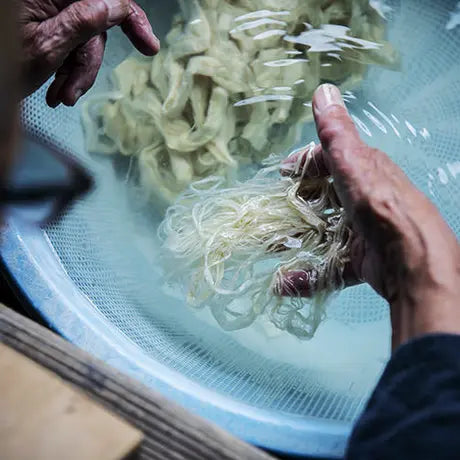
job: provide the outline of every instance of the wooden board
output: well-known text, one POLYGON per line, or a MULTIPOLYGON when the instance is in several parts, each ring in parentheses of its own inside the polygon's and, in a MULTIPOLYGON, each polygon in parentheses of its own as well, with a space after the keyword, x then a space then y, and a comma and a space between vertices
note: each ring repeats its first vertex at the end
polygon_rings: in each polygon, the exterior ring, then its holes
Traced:
POLYGON ((22 353, 88 393, 94 399, 118 414, 143 432, 144 439, 139 450, 139 458, 165 460, 169 459, 206 460, 269 460, 274 458, 260 450, 243 442, 210 423, 190 413, 135 381, 125 376, 68 343, 59 337, 35 323, 0 305, 0 341, 22 353))
POLYGON ((49 371, 5 345, 0 344, 0 458, 4 460, 79 460, 83 459, 108 460, 126 459, 139 447, 142 437, 142 433, 105 409, 49 371))

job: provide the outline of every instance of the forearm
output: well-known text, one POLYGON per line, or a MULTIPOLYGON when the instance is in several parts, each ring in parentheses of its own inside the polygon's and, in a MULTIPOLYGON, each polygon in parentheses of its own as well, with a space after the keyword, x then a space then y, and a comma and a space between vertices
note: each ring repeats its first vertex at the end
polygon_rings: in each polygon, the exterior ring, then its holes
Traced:
POLYGON ((460 307, 459 294, 447 289, 436 292, 425 292, 423 299, 413 300, 406 299, 402 302, 397 301, 391 305, 391 318, 393 334, 392 337, 392 345, 394 349, 412 339, 426 335, 436 333, 460 334, 460 307))

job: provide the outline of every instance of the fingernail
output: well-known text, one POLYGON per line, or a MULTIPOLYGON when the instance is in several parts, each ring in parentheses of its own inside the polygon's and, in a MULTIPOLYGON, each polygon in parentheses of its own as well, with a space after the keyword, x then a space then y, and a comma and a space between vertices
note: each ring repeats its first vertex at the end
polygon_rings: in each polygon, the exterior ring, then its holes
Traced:
POLYGON ((340 91, 336 86, 329 84, 322 84, 316 91, 314 97, 314 108, 317 114, 321 113, 329 107, 336 105, 346 107, 340 91))
POLYGON ((151 50, 154 54, 155 53, 159 52, 161 45, 160 46, 160 41, 153 31, 153 29, 150 23, 151 22, 147 22, 143 28, 149 38, 151 50))
POLYGON ((153 39, 155 44, 158 51, 161 49, 161 43, 159 39, 153 32, 152 30, 153 39))

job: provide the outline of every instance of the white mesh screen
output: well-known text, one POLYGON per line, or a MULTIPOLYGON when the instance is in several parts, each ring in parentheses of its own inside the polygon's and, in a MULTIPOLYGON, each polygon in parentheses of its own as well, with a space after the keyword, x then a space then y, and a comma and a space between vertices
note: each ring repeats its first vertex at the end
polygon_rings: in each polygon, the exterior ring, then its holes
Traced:
MULTIPOLYGON (((27 128, 70 150, 91 168, 97 180, 97 189, 58 224, 47 229, 47 233, 69 276, 100 312, 124 335, 128 337, 152 357, 211 389, 257 407, 297 415, 349 421, 355 418, 379 374, 389 353, 389 331, 387 306, 367 287, 353 288, 342 293, 329 308, 329 318, 311 342, 302 342, 258 324, 250 329, 229 334, 221 331, 206 311, 197 314, 184 305, 183 300, 163 291, 156 256, 158 249, 155 232, 160 217, 136 201, 133 207, 133 191, 122 172, 127 165, 114 165, 113 159, 87 155, 79 115, 80 107, 51 109, 46 108, 43 89, 25 101, 23 117, 27 128)), ((445 27, 456 2, 435 2, 428 0, 386 1, 393 11, 388 14, 389 39, 403 55, 403 69, 399 73, 376 67, 370 69, 364 85, 350 98, 349 107, 360 127, 364 139, 390 153, 418 186, 431 196, 456 232, 460 235, 460 219, 458 211, 458 193, 460 177, 460 28, 447 31, 445 27)), ((109 75, 114 66, 130 53, 130 45, 120 32, 114 31, 110 36, 106 59, 94 92, 107 88, 109 75)), ((163 37, 170 21, 171 1, 155 1, 150 16, 155 29, 163 37)), ((312 126, 305 128, 303 142, 311 141, 312 126)))

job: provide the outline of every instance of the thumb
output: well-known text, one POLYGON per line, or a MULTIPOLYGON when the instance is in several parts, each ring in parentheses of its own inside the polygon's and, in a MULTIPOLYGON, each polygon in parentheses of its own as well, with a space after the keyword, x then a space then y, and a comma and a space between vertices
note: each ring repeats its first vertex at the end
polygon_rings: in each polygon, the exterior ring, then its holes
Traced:
POLYGON ((333 178, 336 191, 347 213, 352 217, 354 205, 366 196, 368 185, 363 176, 376 173, 375 168, 375 152, 361 141, 359 134, 347 110, 339 89, 332 85, 326 84, 319 87, 316 91, 313 98, 313 109, 318 133, 322 146, 322 160, 333 178))
POLYGON ((36 34, 39 43, 38 52, 46 59, 47 67, 54 70, 60 67, 69 54, 77 47, 110 28, 120 23, 129 15, 130 0, 82 0, 70 4, 57 15, 41 23, 36 34))
POLYGON ((364 145, 361 140, 358 132, 347 110, 339 89, 335 86, 330 84, 323 84, 316 91, 313 98, 313 109, 319 138, 323 147, 324 155, 324 160, 332 175, 334 176, 340 172, 342 166, 361 150, 364 145))

